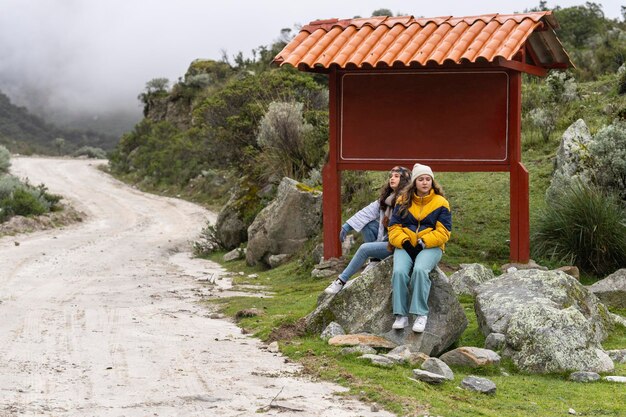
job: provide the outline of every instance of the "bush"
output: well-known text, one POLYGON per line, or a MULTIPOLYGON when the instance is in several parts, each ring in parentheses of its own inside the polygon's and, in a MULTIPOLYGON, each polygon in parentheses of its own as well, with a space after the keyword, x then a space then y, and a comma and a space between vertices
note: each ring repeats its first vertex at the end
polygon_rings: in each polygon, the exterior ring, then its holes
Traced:
POLYGON ((2 145, 0 145, 0 175, 7 173, 11 164, 10 159, 11 155, 7 148, 2 145))
POLYGON ((532 250, 535 256, 576 265, 586 272, 599 275, 606 274, 626 265, 626 211, 615 196, 601 191, 597 188, 580 182, 575 182, 568 188, 563 190, 562 194, 548 202, 547 207, 540 212, 536 222, 537 229, 532 236, 532 250))
POLYGON ((76 157, 85 156, 89 158, 100 159, 107 159, 106 151, 100 148, 88 146, 83 146, 74 152, 72 155, 76 157))
POLYGON ((31 186, 28 182, 22 182, 18 178, 8 175, 0 178, 0 222, 3 222, 16 215, 27 216, 36 215, 40 215, 50 211, 54 211, 58 209, 61 197, 47 192, 47 188, 42 184, 36 187, 31 186))
POLYGON ((314 134, 314 127, 305 121, 303 114, 303 104, 296 102, 271 102, 265 115, 261 120, 257 137, 257 142, 262 151, 259 154, 257 159, 262 177, 269 179, 277 174, 279 179, 285 176, 299 180, 306 178, 310 171, 318 166, 324 154, 323 143, 317 143, 314 134))
POLYGON ((224 249, 216 235, 216 229, 214 225, 208 223, 202 230, 197 240, 192 243, 193 251, 194 256, 199 257, 205 257, 216 251, 224 249))
POLYGON ((592 176, 598 186, 610 192, 618 194, 622 200, 626 200, 626 123, 622 122, 617 122, 599 131, 595 136, 589 147, 591 158, 591 164, 592 176))

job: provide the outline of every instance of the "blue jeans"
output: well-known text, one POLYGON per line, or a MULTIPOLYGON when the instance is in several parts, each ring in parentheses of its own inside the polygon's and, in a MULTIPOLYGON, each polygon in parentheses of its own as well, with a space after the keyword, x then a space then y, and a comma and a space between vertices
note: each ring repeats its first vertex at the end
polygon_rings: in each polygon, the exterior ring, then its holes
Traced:
POLYGON ((373 220, 364 226, 360 233, 362 235, 364 242, 376 242, 378 238, 379 221, 373 220))
POLYGON ((429 276, 429 272, 435 268, 442 256, 442 250, 439 248, 431 248, 422 250, 413 262, 407 252, 403 249, 396 248, 394 252, 394 259, 392 279, 392 284, 393 290, 392 294, 393 312, 396 315, 408 316, 408 314, 424 315, 428 315, 428 300, 431 284, 429 276))
POLYGON ((341 273, 339 277, 344 283, 348 281, 352 275, 356 273, 366 261, 369 257, 383 259, 391 255, 393 253, 387 249, 388 241, 377 242, 373 242, 363 243, 359 248, 346 268, 341 273))

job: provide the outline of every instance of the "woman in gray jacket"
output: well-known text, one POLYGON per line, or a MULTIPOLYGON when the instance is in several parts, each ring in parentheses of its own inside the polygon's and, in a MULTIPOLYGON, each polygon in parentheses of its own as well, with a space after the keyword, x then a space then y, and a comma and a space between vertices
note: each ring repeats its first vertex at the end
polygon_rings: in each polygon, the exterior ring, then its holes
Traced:
POLYGON ((390 171, 388 179, 381 189, 379 198, 353 215, 342 227, 340 233, 340 241, 344 241, 348 232, 354 230, 362 234, 364 242, 359 248, 346 268, 339 275, 324 291, 328 294, 336 294, 343 288, 345 284, 362 266, 368 258, 379 260, 383 259, 394 253, 388 247, 387 227, 395 202, 397 192, 402 189, 410 183, 411 173, 407 168, 396 166, 390 171))

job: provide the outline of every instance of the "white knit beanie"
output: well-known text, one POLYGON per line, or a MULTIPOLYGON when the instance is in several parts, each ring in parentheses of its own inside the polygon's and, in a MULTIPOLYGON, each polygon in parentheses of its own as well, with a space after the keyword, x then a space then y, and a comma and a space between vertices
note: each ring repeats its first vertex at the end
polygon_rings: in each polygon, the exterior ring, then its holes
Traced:
POLYGON ((411 181, 414 182, 419 176, 424 175, 429 175, 434 181, 434 175, 432 170, 429 166, 416 163, 413 168, 412 172, 411 181))

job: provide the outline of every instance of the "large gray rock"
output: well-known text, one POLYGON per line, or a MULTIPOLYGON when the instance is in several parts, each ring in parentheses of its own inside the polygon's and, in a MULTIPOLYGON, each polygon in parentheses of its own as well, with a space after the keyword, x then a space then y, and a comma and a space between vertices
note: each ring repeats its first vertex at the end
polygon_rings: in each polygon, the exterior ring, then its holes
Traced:
POLYGON ((228 201, 219 212, 215 225, 215 234, 220 243, 225 249, 230 250, 239 247, 241 243, 245 242, 247 238, 247 229, 249 224, 246 224, 243 219, 243 213, 242 198, 246 190, 236 187, 233 191, 228 201))
POLYGON ((449 278, 449 280, 454 290, 457 295, 468 295, 475 296, 475 288, 482 283, 495 278, 494 274, 491 270, 480 264, 475 263, 473 264, 461 264, 461 269, 452 274, 449 278))
POLYGON ((589 287, 590 291, 594 293, 605 305, 618 308, 626 308, 626 268, 622 268, 603 279, 595 283, 589 287))
POLYGON ((276 198, 258 214, 248 229, 248 242, 246 260, 249 265, 255 265, 259 263, 269 264, 268 259, 270 255, 285 254, 292 254, 296 252, 313 236, 320 232, 322 219, 321 212, 322 194, 316 190, 311 190, 294 180, 284 177, 279 186, 276 198))
POLYGON ((360 333, 364 332, 382 336, 398 345, 409 345, 415 352, 419 351, 431 356, 435 356, 443 352, 457 340, 467 326, 467 318, 445 275, 438 267, 430 273, 432 284, 428 304, 430 309, 426 331, 421 334, 413 332, 410 326, 403 330, 391 330, 394 319, 392 312, 391 283, 393 260, 390 256, 369 272, 349 281, 345 288, 335 295, 325 295, 319 298, 318 306, 306 319, 307 330, 319 333, 332 321, 339 323, 347 333, 360 333))
POLYGON ((501 333, 505 335, 506 342, 502 352, 503 356, 510 357, 519 368, 526 371, 538 373, 576 371, 580 370, 600 372, 605 372, 613 366, 612 362, 602 350, 600 344, 607 336, 612 324, 608 310, 598 299, 574 278, 560 271, 522 270, 502 275, 475 288, 477 292, 475 308, 480 330, 486 336, 492 333, 501 333))
POLYGON ((562 189, 569 186, 574 180, 579 179, 583 180, 587 179, 588 175, 582 162, 589 157, 589 145, 593 140, 588 128, 583 119, 579 119, 567 128, 562 136, 560 145, 557 151, 555 170, 549 187, 546 192, 547 198, 553 198, 562 189))

